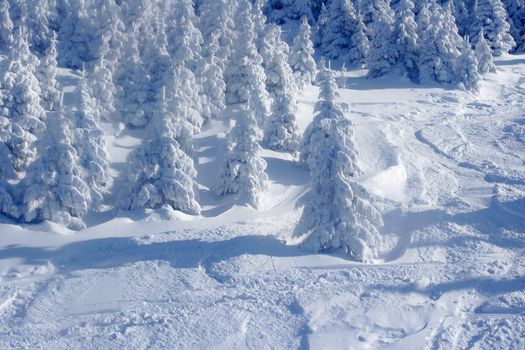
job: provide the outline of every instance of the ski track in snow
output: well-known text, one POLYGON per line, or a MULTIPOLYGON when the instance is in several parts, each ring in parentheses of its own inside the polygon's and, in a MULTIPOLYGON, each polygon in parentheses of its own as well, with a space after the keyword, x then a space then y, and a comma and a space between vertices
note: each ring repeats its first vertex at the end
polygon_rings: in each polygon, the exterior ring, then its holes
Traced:
MULTIPOLYGON (((148 213, 127 219, 121 217, 76 234, 60 235, 48 232, 34 232, 35 226, 0 225, 0 349, 158 349, 162 348, 223 349, 456 349, 525 349, 525 110, 525 65, 506 63, 514 58, 510 56, 500 59, 498 75, 488 74, 478 97, 459 91, 401 83, 397 86, 394 78, 364 79, 362 71, 350 71, 341 97, 351 103, 351 114, 365 176, 360 180, 380 198, 385 224, 383 231, 385 249, 375 265, 365 265, 347 260, 340 252, 322 255, 300 251, 289 238, 299 214, 293 207, 306 188, 308 175, 285 156, 265 151, 271 182, 262 212, 236 205, 232 198, 217 199, 213 194, 214 174, 212 168, 220 163, 222 139, 215 134, 227 132, 228 122, 214 121, 198 138, 198 165, 204 214, 201 219, 189 219, 175 213, 148 213)), ((116 133, 112 126, 107 126, 116 175, 125 164, 125 155, 137 145, 138 135, 116 133)), ((313 87, 302 96, 301 110, 310 114, 299 118, 302 128, 307 126, 317 91, 313 87)), ((123 186, 125 179, 117 179, 116 186, 123 186)), ((103 222, 95 217, 90 222, 103 222)))

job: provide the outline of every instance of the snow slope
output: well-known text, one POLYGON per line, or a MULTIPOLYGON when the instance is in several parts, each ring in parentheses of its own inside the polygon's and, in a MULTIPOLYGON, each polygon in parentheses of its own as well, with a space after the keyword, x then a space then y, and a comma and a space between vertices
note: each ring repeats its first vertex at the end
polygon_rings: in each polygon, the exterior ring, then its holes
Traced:
MULTIPOLYGON (((16 225, 4 219, 0 225, 0 349, 156 349, 161 348, 268 349, 297 348, 306 349, 525 349, 525 107, 525 55, 503 57, 497 61, 499 73, 487 75, 478 96, 443 86, 417 86, 393 75, 368 81, 364 71, 352 71, 340 78, 342 99, 351 104, 351 114, 365 176, 360 181, 379 198, 385 221, 383 232, 384 248, 376 264, 366 265, 350 261, 338 252, 322 255, 305 254, 289 238, 300 213, 294 204, 308 186, 308 173, 283 154, 265 151, 270 183, 261 211, 237 205, 232 197, 216 198, 213 187, 225 148, 224 134, 229 130, 234 109, 225 113, 224 119, 211 122, 198 137, 197 151, 202 217, 191 217, 169 210, 129 213, 108 211, 88 217, 89 229, 73 233, 50 223, 38 225, 16 225)), ((139 144, 140 133, 123 130, 120 125, 104 125, 113 162, 115 194, 126 183, 126 155, 139 144)), ((311 87, 301 98, 299 121, 303 129, 311 119, 318 91, 311 87)), ((79 77, 75 72, 61 71, 61 82, 69 93, 79 77)), ((65 102, 75 104, 73 94, 65 102)))

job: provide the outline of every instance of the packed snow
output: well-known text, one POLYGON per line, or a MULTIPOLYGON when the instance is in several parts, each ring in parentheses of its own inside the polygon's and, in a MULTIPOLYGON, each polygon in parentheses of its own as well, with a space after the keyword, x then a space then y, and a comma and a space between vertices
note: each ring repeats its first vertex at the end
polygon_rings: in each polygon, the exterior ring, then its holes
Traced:
MULTIPOLYGON (((357 180, 377 198, 385 225, 379 230, 384 244, 374 264, 354 263, 338 249, 321 255, 299 249, 291 234, 301 213, 294 204, 308 190, 309 174, 286 153, 262 150, 269 179, 258 210, 216 193, 217 172, 226 155, 226 134, 233 124, 230 119, 243 114, 230 108, 218 118, 207 123, 195 138, 195 166, 199 187, 195 193, 202 208, 200 216, 188 216, 167 207, 152 211, 119 212, 114 219, 110 209, 86 217, 87 228, 76 233, 50 221, 37 225, 16 224, 5 219, 0 228, 0 348, 96 349, 107 348, 178 348, 425 349, 477 348, 482 349, 523 349, 525 336, 525 162, 525 55, 506 55, 496 59, 497 73, 486 74, 478 95, 438 85, 418 85, 391 76, 370 80, 366 70, 352 70, 337 77, 341 101, 348 103, 363 176, 357 180)), ((140 147, 141 135, 112 123, 102 123, 111 160, 110 170, 114 178, 113 192, 127 185, 127 155, 140 147)), ((300 95, 297 116, 298 127, 303 131, 312 118, 319 88, 310 86, 300 95)), ((65 91, 72 91, 82 78, 80 71, 59 69, 59 82, 65 91)), ((65 108, 75 103, 74 95, 65 94, 65 108)))

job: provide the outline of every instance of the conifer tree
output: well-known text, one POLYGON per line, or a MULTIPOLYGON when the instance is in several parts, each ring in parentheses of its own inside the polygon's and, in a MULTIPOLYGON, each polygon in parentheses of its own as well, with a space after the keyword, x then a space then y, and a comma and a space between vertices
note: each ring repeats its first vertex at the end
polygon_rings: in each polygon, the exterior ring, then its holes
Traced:
POLYGON ((306 17, 303 17, 301 23, 299 31, 297 35, 293 40, 293 43, 290 49, 289 61, 296 83, 301 90, 314 81, 317 70, 315 61, 313 57, 315 53, 312 41, 311 40, 311 30, 306 17))
POLYGON ((450 23, 450 18, 434 0, 427 0, 421 9, 418 16, 418 25, 420 29, 421 46, 418 66, 419 64, 420 81, 426 82, 431 81, 450 83, 456 81, 457 77, 455 63, 460 54, 460 47, 462 39, 457 32, 457 28, 454 22, 450 23))
POLYGON ((331 59, 340 59, 338 58, 348 59, 349 51, 354 47, 354 43, 352 41, 352 37, 358 30, 358 22, 359 22, 357 13, 351 2, 347 0, 332 0, 328 8, 328 17, 327 21, 328 25, 324 28, 321 46, 322 48, 323 55, 331 59))
POLYGON ((413 0, 399 0, 395 9, 395 21, 393 27, 393 38, 396 44, 397 56, 398 61, 411 79, 418 80, 418 75, 417 58, 419 54, 419 38, 417 30, 417 26, 413 10, 414 8, 414 4, 413 0))
POLYGON ((484 37, 483 33, 480 33, 478 41, 475 47, 475 55, 477 59, 478 63, 478 70, 480 74, 484 74, 490 72, 496 72, 496 68, 493 59, 492 53, 490 48, 487 42, 484 37))
POLYGON ((10 6, 8 1, 2 1, 0 4, 0 47, 8 48, 12 45, 13 41, 13 33, 14 25, 11 19, 10 12, 10 6))
POLYGON ((515 41, 516 45, 513 51, 517 53, 525 52, 525 0, 505 0, 502 2, 506 5, 506 9, 508 14, 509 23, 511 26, 511 33, 515 41))
POLYGON ((269 180, 265 172, 267 164, 260 155, 261 149, 257 141, 258 136, 256 130, 257 126, 257 122, 253 114, 249 108, 244 108, 241 115, 237 118, 235 126, 230 132, 229 138, 234 142, 234 145, 227 155, 219 176, 217 187, 217 193, 220 195, 237 194, 250 205, 256 208, 260 205, 260 194, 266 187, 265 181, 269 180))
POLYGON ((40 64, 36 72, 37 79, 39 80, 41 92, 41 104, 46 110, 53 111, 58 104, 60 95, 57 78, 57 66, 56 35, 54 32, 48 48, 44 57, 40 60, 40 64))
POLYGON ((367 59, 367 65, 369 69, 368 76, 373 78, 381 76, 389 73, 398 60, 398 52, 395 43, 395 39, 392 31, 392 27, 389 21, 388 14, 384 9, 384 7, 378 7, 373 10, 372 16, 373 20, 369 25, 368 30, 370 42, 367 59))
POLYGON ((289 152, 295 154, 298 150, 299 141, 298 132, 298 127, 296 121, 297 106, 296 87, 292 76, 289 71, 289 67, 286 63, 284 55, 278 55, 276 59, 276 69, 282 70, 276 74, 280 77, 280 86, 278 91, 275 95, 272 108, 272 112, 265 126, 264 135, 264 142, 270 149, 289 152))
MULTIPOLYGON (((266 90, 270 93, 270 97, 274 98, 281 93, 284 80, 288 80, 293 73, 288 63, 289 57, 289 47, 281 38, 281 28, 273 24, 270 24, 267 29, 264 35, 260 52, 263 59, 263 67, 265 71, 266 79, 266 90)), ((295 88, 295 81, 289 80, 289 81, 295 88)))
POLYGON ((370 194, 354 178, 361 173, 358 164, 358 155, 353 137, 352 124, 345 116, 345 107, 337 101, 338 95, 334 74, 324 66, 319 73, 318 80, 321 86, 319 98, 315 109, 317 113, 305 132, 301 152, 301 159, 309 166, 311 177, 311 189, 300 201, 299 205, 304 205, 303 213, 294 233, 295 237, 305 237, 301 245, 307 249, 320 252, 335 248, 342 248, 350 256, 358 261, 371 262, 376 254, 380 244, 378 228, 384 224, 370 194))
POLYGON ((4 74, 0 85, 2 89, 1 100, 1 115, 9 120, 9 125, 7 129, 10 135, 8 139, 10 152, 11 166, 18 173, 25 171, 26 167, 33 160, 34 152, 33 142, 43 135, 45 130, 45 111, 41 106, 40 96, 42 95, 38 81, 34 74, 35 65, 39 60, 29 52, 27 38, 20 29, 8 56, 7 69, 4 74))
POLYGON ((114 80, 110 62, 106 58, 110 53, 109 45, 110 39, 109 35, 104 35, 103 43, 101 51, 101 56, 94 66, 93 71, 88 78, 89 89, 92 95, 98 102, 96 105, 97 111, 101 119, 106 120, 110 120, 110 116, 116 111, 115 102, 117 95, 117 90, 113 80, 114 80))
POLYGON ((481 79, 480 75, 479 75, 478 62, 468 40, 465 40, 462 47, 460 56, 458 58, 457 63, 458 67, 457 68, 458 76, 460 80, 459 82, 461 86, 468 90, 475 92, 479 90, 479 82, 481 79))
POLYGON ((75 141, 73 145, 76 150, 79 157, 79 164, 83 169, 83 178, 90 188, 90 194, 94 209, 99 209, 103 202, 104 196, 108 194, 112 181, 109 169, 109 155, 106 144, 104 134, 99 125, 100 116, 98 104, 101 103, 93 97, 87 80, 84 76, 81 81, 77 92, 79 100, 79 103, 74 115, 74 129, 75 141))
POLYGON ((239 5, 236 17, 238 25, 238 35, 243 35, 242 40, 238 40, 235 50, 225 72, 226 94, 226 102, 230 104, 249 103, 251 109, 255 114, 257 121, 261 126, 268 113, 268 102, 269 97, 265 87, 266 75, 262 66, 263 61, 254 44, 255 35, 251 15, 251 4, 246 0, 242 0, 239 5))
POLYGON ((470 36, 475 44, 478 40, 478 36, 482 29, 485 37, 495 56, 501 56, 501 55, 509 52, 515 45, 514 40, 510 34, 510 25, 507 21, 507 13, 501 1, 502 0, 474 0, 474 21, 470 30, 470 36))
POLYGON ((39 222, 48 220, 62 224, 73 229, 81 229, 85 227, 82 219, 89 209, 91 204, 91 200, 89 187, 83 180, 78 153, 73 146, 74 137, 70 120, 61 107, 61 110, 50 114, 47 120, 47 131, 45 135, 37 144, 37 157, 27 170, 27 174, 23 181, 22 186, 25 190, 21 206, 21 215, 24 222, 39 222))
POLYGON ((180 147, 172 128, 167 126, 177 124, 176 115, 168 109, 168 101, 164 94, 148 128, 149 139, 130 155, 131 168, 130 177, 130 185, 123 195, 121 202, 121 208, 125 210, 148 209, 146 208, 156 209, 165 205, 188 214, 195 215, 200 213, 200 207, 194 195, 196 171, 192 160, 180 147))

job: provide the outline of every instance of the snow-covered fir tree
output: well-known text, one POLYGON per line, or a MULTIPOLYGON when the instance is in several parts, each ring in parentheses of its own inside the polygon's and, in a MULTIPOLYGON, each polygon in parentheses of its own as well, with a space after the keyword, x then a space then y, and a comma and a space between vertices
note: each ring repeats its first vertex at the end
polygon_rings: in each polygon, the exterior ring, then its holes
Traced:
POLYGON ((349 59, 349 52, 357 43, 352 42, 352 37, 358 30, 358 15, 352 3, 348 0, 333 0, 329 3, 328 12, 327 25, 323 30, 321 46, 323 55, 328 58, 333 59, 349 59))
POLYGON ((501 55, 509 52, 515 45, 514 39, 510 34, 510 25, 507 20, 507 13, 501 0, 475 0, 473 12, 474 16, 474 20, 470 29, 470 37, 475 44, 478 40, 478 36, 482 29, 485 37, 495 56, 501 56, 501 55))
POLYGON ((318 2, 314 0, 267 0, 264 9, 270 22, 282 25, 288 22, 300 20, 302 17, 306 17, 312 24, 315 18, 313 9, 315 9, 314 5, 318 2))
POLYGON ((362 16, 358 14, 357 19, 357 25, 356 30, 351 38, 351 46, 348 57, 350 63, 355 64, 359 66, 364 66, 366 59, 368 55, 370 45, 369 40, 367 33, 367 29, 363 21, 362 16))
POLYGON ((8 56, 7 69, 4 73, 0 85, 2 89, 1 100, 1 115, 9 120, 9 126, 8 131, 11 135, 9 143, 12 165, 16 172, 23 172, 34 157, 33 142, 44 134, 45 128, 44 122, 46 115, 40 100, 41 92, 38 80, 35 76, 33 62, 38 61, 29 51, 26 36, 17 35, 14 43, 8 56))
POLYGON ((450 17, 446 16, 442 8, 433 0, 426 0, 418 15, 418 25, 420 32, 419 34, 421 43, 420 53, 418 65, 419 65, 420 81, 424 82, 433 81, 448 83, 452 83, 457 79, 455 63, 460 54, 460 45, 462 40, 456 30, 454 33, 455 23, 450 23, 450 17))
POLYGON ((313 82, 317 73, 317 69, 315 61, 313 57, 315 52, 311 38, 311 29, 306 17, 302 17, 301 24, 299 30, 290 48, 289 62, 297 85, 301 90, 313 82))
POLYGON ((223 0, 202 0, 199 10, 199 28, 202 33, 205 46, 203 52, 203 56, 208 57, 214 56, 217 57, 217 64, 224 70, 227 59, 231 56, 236 43, 234 15, 237 1, 223 0), (217 45, 206 46, 206 45, 216 41, 217 45))
POLYGON ((57 66, 56 35, 54 33, 44 57, 40 60, 40 64, 36 72, 36 76, 40 84, 41 94, 41 104, 46 110, 53 111, 59 102, 60 93, 57 78, 57 66))
POLYGON ((299 140, 298 131, 298 127, 296 122, 297 104, 297 89, 284 55, 277 55, 275 69, 281 70, 275 73, 280 77, 279 90, 275 91, 271 114, 265 126, 263 143, 272 150, 285 151, 294 154, 298 151, 299 140))
POLYGON ((334 73, 324 67, 319 73, 318 80, 321 86, 319 100, 315 108, 316 116, 305 132, 301 152, 301 159, 309 166, 311 177, 311 189, 301 199, 299 204, 304 205, 303 213, 294 233, 295 237, 305 237, 302 243, 304 248, 318 252, 340 247, 350 256, 358 261, 369 262, 376 256, 380 243, 378 228, 383 224, 380 214, 370 194, 354 178, 361 173, 358 166, 358 155, 353 137, 352 124, 345 116, 345 106, 337 101, 338 96, 334 73))
POLYGON ((271 23, 268 27, 264 35, 260 52, 263 59, 263 67, 265 71, 266 79, 266 89, 270 94, 270 96, 274 99, 282 92, 284 81, 290 82, 295 89, 295 81, 290 79, 293 74, 288 62, 289 58, 289 47, 281 38, 281 28, 271 23))
POLYGON ((379 6, 372 11, 372 21, 368 26, 368 33, 370 40, 370 44, 366 61, 369 69, 368 77, 378 77, 389 73, 398 60, 398 52, 395 39, 392 28, 391 21, 389 17, 389 12, 386 11, 386 7, 379 6))
POLYGON ((197 28, 198 19, 193 10, 192 0, 177 0, 172 5, 170 10, 171 12, 168 18, 168 44, 167 49, 173 59, 179 63, 185 65, 190 69, 194 69, 202 54, 201 50, 203 43, 203 37, 201 31, 197 28))
POLYGON ((82 68, 84 62, 89 62, 94 59, 93 43, 96 42, 96 31, 93 29, 87 13, 86 3, 83 1, 73 1, 67 5, 67 14, 65 18, 61 23, 58 33, 58 43, 57 48, 59 55, 59 64, 66 67, 78 69, 82 68))
POLYGON ((394 21, 394 12, 390 6, 390 0, 361 0, 357 2, 360 15, 363 16, 363 21, 367 29, 371 23, 377 18, 374 14, 377 13, 383 13, 383 19, 391 25, 394 21))
POLYGON ((235 125, 228 136, 234 145, 227 155, 223 165, 220 171, 217 187, 217 191, 218 195, 238 194, 241 200, 245 201, 253 207, 258 208, 260 204, 260 194, 266 187, 266 182, 268 178, 265 172, 267 164, 260 155, 261 149, 257 141, 258 137, 256 130, 257 128, 257 122, 253 114, 249 108, 244 108, 242 112, 238 117, 235 125))
POLYGON ((87 79, 83 78, 78 88, 78 107, 74 114, 74 129, 75 141, 73 145, 75 148, 79 157, 79 164, 83 169, 83 178, 89 186, 92 201, 94 209, 99 209, 103 202, 104 196, 108 194, 112 181, 109 169, 109 155, 106 144, 104 134, 99 125, 100 118, 98 105, 100 102, 93 97, 87 79))
POLYGON ((28 27, 29 41, 32 50, 40 55, 45 55, 49 48, 49 46, 54 37, 55 33, 50 26, 49 19, 51 16, 50 12, 53 10, 49 1, 45 0, 25 0, 24 13, 24 24, 28 27))
POLYGON ((460 36, 464 37, 469 34, 470 20, 470 14, 468 8, 468 1, 462 0, 449 0, 453 6, 454 10, 454 15, 460 36))
POLYGON ((511 26, 511 33, 514 39, 516 45, 513 51, 517 53, 525 52, 525 0, 503 0, 508 14, 508 18, 511 26))
POLYGON ((102 55, 97 61, 93 68, 93 72, 89 76, 88 80, 90 92, 94 98, 99 102, 96 105, 100 118, 104 120, 110 120, 110 116, 116 111, 115 102, 117 91, 114 81, 110 62, 105 58, 110 54, 109 45, 109 36, 104 36, 104 40, 103 47, 101 51, 102 55))
MULTIPOLYGON (((13 186, 2 178, 0 178, 0 214, 11 218, 16 219, 20 216, 19 209, 17 205, 14 200, 13 190, 13 186)), ((0 151, 3 152, 2 142, 0 139, 0 151)), ((0 156, 0 160, 3 160, 2 156, 0 156)))
POLYGON ((413 0, 399 0, 395 7, 395 21, 393 25, 393 38, 396 46, 397 54, 397 60, 412 80, 417 80, 419 75, 418 71, 417 60, 419 53, 419 39, 417 27, 413 10, 414 8, 414 4, 413 0))
POLYGON ((148 124, 154 109, 155 101, 155 90, 151 87, 149 76, 140 56, 138 47, 137 32, 132 32, 128 34, 124 49, 124 57, 126 57, 126 62, 120 65, 116 72, 114 77, 117 87, 117 96, 116 107, 122 120, 127 124, 134 127, 142 127, 148 124))
POLYGON ((496 72, 496 67, 494 63, 491 49, 484 37, 483 33, 480 33, 479 38, 475 46, 475 55, 477 59, 478 63, 478 70, 480 74, 484 74, 490 72, 496 72))
POLYGON ((175 210, 179 210, 188 214, 195 215, 200 213, 200 206, 196 200, 194 191, 196 172, 193 161, 180 147, 175 134, 170 126, 177 123, 177 116, 168 109, 168 99, 163 96, 147 130, 148 138, 144 144, 130 154, 131 171, 130 176, 130 185, 122 195, 121 208, 125 210, 148 209, 146 208, 157 209, 163 206, 168 206, 175 210))
POLYGON ((322 3, 320 13, 317 19, 315 30, 313 37, 313 42, 315 47, 321 47, 322 49, 322 44, 325 31, 327 29, 329 16, 328 8, 325 3, 322 3))
POLYGON ((236 17, 239 39, 225 72, 226 94, 226 102, 230 104, 249 103, 251 109, 255 114, 257 122, 261 125, 268 113, 269 96, 265 86, 266 79, 266 75, 262 65, 263 61, 254 44, 255 35, 252 20, 250 15, 251 11, 251 4, 246 0, 242 0, 239 5, 238 11, 236 17))
POLYGON ((39 222, 48 220, 62 224, 73 229, 81 229, 85 227, 82 219, 89 209, 91 204, 89 185, 83 181, 79 156, 73 145, 75 140, 70 119, 62 109, 57 112, 50 113, 46 122, 47 130, 45 136, 37 144, 37 159, 28 167, 26 176, 21 184, 25 190, 21 205, 21 219, 26 222, 39 222))
POLYGON ((197 83, 193 74, 189 69, 181 65, 174 65, 170 70, 170 76, 165 90, 169 99, 166 102, 168 110, 175 116, 171 119, 169 119, 171 131, 182 150, 190 156, 193 154, 193 138, 200 130, 204 121, 202 115, 199 110, 199 106, 196 101, 199 99, 197 83))
POLYGON ((479 82, 481 79, 479 72, 478 65, 478 61, 475 56, 474 50, 472 49, 470 44, 468 40, 465 40, 461 49, 461 53, 457 60, 457 68, 456 68, 460 78, 460 86, 466 89, 474 92, 479 90, 479 82))
POLYGON ((13 33, 14 25, 11 19, 10 12, 10 6, 8 1, 2 1, 0 4, 0 47, 7 48, 13 43, 13 33))

